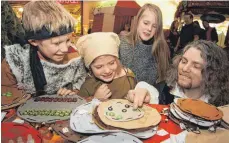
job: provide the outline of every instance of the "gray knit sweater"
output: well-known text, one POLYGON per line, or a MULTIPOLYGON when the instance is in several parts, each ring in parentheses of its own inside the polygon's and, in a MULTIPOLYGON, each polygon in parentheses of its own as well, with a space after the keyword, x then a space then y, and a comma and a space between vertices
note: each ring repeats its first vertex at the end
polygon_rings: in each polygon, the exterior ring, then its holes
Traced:
POLYGON ((138 81, 144 81, 152 85, 156 82, 157 78, 157 64, 155 58, 152 54, 152 45, 146 45, 141 42, 137 43, 135 47, 133 49, 132 45, 127 42, 126 39, 122 38, 121 37, 121 41, 119 49, 119 56, 122 64, 127 67, 131 69, 134 73, 135 74, 138 81))
MULTIPOLYGON (((60 88, 69 83, 73 83, 73 89, 80 89, 81 85, 85 81, 86 73, 83 62, 81 57, 77 57, 72 59, 68 62, 68 63, 60 65, 59 65, 41 60, 41 64, 42 64, 47 83, 44 90, 47 94, 53 94, 57 92, 60 88)), ((31 94, 35 93, 35 88, 29 62, 29 53, 30 49, 29 44, 26 45, 22 47, 18 44, 14 44, 16 45, 4 46, 6 53, 6 60, 8 63, 17 81, 17 84, 19 88, 23 88, 27 93, 31 94)))

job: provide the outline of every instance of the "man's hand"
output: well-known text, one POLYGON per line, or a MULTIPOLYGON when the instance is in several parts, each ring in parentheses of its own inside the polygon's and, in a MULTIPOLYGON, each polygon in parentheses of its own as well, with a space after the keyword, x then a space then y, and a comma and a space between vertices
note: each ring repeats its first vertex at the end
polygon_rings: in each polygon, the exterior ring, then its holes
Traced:
POLYGON ((57 93, 57 95, 63 96, 70 95, 74 95, 77 93, 75 91, 65 88, 60 88, 57 93))
POLYGON ((94 98, 96 98, 102 101, 103 101, 109 98, 112 94, 110 90, 106 84, 102 84, 96 91, 94 95, 94 98))
POLYGON ((149 91, 143 88, 137 88, 134 90, 130 90, 127 95, 127 99, 131 102, 133 102, 134 106, 134 109, 138 109, 137 108, 142 106, 144 102, 149 103, 150 101, 150 96, 148 92, 149 91))

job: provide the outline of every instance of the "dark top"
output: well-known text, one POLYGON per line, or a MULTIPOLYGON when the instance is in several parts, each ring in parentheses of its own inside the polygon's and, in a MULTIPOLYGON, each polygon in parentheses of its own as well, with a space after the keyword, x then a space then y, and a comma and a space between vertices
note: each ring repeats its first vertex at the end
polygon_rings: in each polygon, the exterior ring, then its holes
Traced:
MULTIPOLYGON (((217 44, 218 41, 218 35, 216 29, 217 28, 212 28, 211 35, 211 41, 216 41, 217 44)), ((207 30, 205 30, 205 34, 206 38, 207 36, 206 33, 207 35, 207 30)))
POLYGON ((166 82, 165 81, 161 81, 163 82, 160 82, 154 85, 154 87, 158 90, 159 94, 159 104, 167 105, 172 103, 174 99, 174 94, 173 96, 170 92, 171 88, 167 86, 166 82))
POLYGON ((193 41, 194 39, 194 35, 196 35, 195 31, 196 32, 195 27, 192 22, 191 24, 183 26, 180 34, 180 49, 183 49, 188 43, 193 41))
POLYGON ((206 35, 205 30, 199 27, 196 27, 195 30, 194 34, 195 33, 199 36, 199 40, 206 40, 206 35))
POLYGON ((228 46, 224 48, 224 50, 227 54, 228 60, 229 62, 229 46, 228 46))
POLYGON ((170 31, 170 33, 168 37, 168 38, 170 41, 171 46, 174 48, 176 45, 180 35, 177 31, 174 32, 170 31))

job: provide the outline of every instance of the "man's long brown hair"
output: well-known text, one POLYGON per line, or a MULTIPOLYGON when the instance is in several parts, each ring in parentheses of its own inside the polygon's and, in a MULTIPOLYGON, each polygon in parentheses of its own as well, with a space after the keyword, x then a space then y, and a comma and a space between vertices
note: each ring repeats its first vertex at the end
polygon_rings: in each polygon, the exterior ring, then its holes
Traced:
POLYGON ((202 40, 198 40, 192 42, 185 46, 185 47, 181 55, 176 56, 173 60, 173 63, 169 69, 167 73, 167 76, 166 81, 168 86, 172 86, 173 88, 176 84, 178 79, 178 67, 182 57, 186 51, 187 51, 191 48, 197 49, 197 50, 201 51, 201 56, 206 63, 202 72, 203 83, 201 85, 201 91, 203 95, 207 95, 209 99, 209 103, 214 105, 217 106, 221 106, 229 104, 229 67, 228 58, 225 51, 220 47, 213 42, 209 41, 202 40))

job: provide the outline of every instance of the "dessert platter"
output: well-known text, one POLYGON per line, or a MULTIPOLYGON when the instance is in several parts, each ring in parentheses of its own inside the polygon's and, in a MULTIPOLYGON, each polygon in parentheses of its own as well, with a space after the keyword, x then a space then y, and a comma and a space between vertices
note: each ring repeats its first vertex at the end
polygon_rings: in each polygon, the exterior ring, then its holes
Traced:
POLYGON ((55 94, 53 95, 44 95, 42 96, 29 99, 28 101, 20 106, 19 107, 17 111, 17 115, 22 118, 30 122, 43 123, 43 122, 48 123, 52 123, 59 120, 66 120, 70 118, 70 115, 73 109, 77 107, 82 104, 86 103, 86 101, 82 98, 77 95, 66 96, 64 97, 55 94))

